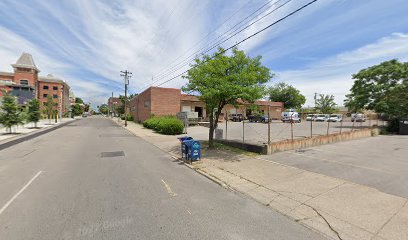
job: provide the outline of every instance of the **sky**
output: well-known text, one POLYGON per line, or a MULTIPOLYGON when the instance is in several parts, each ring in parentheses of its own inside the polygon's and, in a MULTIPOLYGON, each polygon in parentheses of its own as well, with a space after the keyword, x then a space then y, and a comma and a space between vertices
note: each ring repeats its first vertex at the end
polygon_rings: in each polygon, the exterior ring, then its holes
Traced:
MULTIPOLYGON (((282 18, 312 0, 206 0, 202 1, 188 0, 0 0, 0 71, 12 71, 10 64, 15 63, 22 52, 30 52, 41 71, 40 75, 52 74, 65 80, 71 87, 76 95, 95 106, 105 103, 113 91, 115 96, 124 92, 123 79, 120 75, 120 70, 129 70, 132 74, 128 93, 139 93, 150 86, 181 87, 187 80, 177 76, 187 70, 195 57, 205 53, 210 54, 219 46, 227 48, 282 18)), ((341 105, 353 83, 352 74, 370 66, 395 58, 401 61, 408 61, 408 0, 319 0, 237 46, 251 57, 261 55, 263 64, 271 69, 274 75, 268 85, 285 82, 299 89, 308 98, 304 106, 313 106, 314 93, 335 95, 336 104, 341 105)))

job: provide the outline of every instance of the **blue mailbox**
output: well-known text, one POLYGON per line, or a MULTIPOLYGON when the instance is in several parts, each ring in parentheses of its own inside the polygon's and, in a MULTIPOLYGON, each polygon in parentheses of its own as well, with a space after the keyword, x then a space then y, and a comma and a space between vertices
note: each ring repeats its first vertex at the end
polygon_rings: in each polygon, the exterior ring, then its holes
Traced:
POLYGON ((195 161, 200 159, 201 157, 201 147, 199 142, 194 140, 186 140, 188 141, 184 141, 184 142, 186 146, 187 154, 186 159, 191 161, 195 161))
POLYGON ((190 140, 194 139, 193 138, 188 136, 183 136, 185 137, 180 137, 178 138, 181 144, 181 148, 182 158, 183 158, 187 159, 187 155, 188 151, 185 143, 183 142, 190 140))

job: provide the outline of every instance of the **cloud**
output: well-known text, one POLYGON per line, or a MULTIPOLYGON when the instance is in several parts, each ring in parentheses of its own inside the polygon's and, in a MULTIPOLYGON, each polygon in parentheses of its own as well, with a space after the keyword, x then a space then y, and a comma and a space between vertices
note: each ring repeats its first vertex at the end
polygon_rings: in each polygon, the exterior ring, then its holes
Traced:
POLYGON ((407 61, 408 51, 408 34, 402 33, 394 33, 390 35, 382 38, 373 43, 361 47, 354 50, 345 52, 313 62, 301 70, 289 70, 277 72, 277 76, 274 82, 283 81, 289 83, 300 89, 301 92, 307 96, 307 101, 305 105, 313 106, 314 102, 313 99, 314 93, 329 94, 333 94, 338 105, 343 105, 343 101, 353 83, 352 75, 362 69, 389 60, 396 58, 402 61, 407 61))

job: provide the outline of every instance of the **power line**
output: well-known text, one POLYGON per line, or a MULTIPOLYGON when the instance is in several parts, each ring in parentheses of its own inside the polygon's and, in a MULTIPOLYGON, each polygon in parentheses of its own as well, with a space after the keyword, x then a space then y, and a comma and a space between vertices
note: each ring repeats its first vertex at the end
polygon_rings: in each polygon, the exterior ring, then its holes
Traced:
MULTIPOLYGON (((169 68, 165 71, 160 74, 156 75, 155 78, 160 78, 154 82, 156 82, 164 77, 170 75, 174 72, 187 65, 197 54, 201 54, 202 55, 209 51, 208 48, 210 48, 214 46, 219 46, 217 45, 224 43, 223 38, 227 37, 233 33, 235 37, 234 31, 239 31, 239 28, 255 19, 260 15, 282 0, 278 0, 270 5, 270 6, 263 10, 262 9, 269 4, 273 0, 271 0, 266 3, 247 16, 228 30, 211 41, 205 46, 194 52, 183 60, 169 68), (260 11, 261 10, 263 11, 249 19, 252 16, 258 12, 260 11), (250 20, 246 21, 247 19, 250 20), (232 33, 229 32, 233 31, 232 33), (206 50, 203 52, 201 51, 206 50)), ((253 24, 258 21, 260 20, 256 20, 253 24)), ((240 32, 244 31, 242 30, 242 28, 240 32)))
MULTIPOLYGON (((307 7, 314 3, 318 1, 319 0, 315 0, 311 1, 299 8, 295 10, 283 17, 274 22, 260 30, 249 36, 243 39, 237 43, 225 49, 219 53, 216 54, 203 62, 204 63, 208 61, 213 59, 219 55, 222 54, 231 49, 246 41, 264 31, 275 25, 280 22, 286 19, 291 16, 307 7)), ((157 86, 160 86, 169 82, 181 76, 186 73, 191 69, 195 68, 197 66, 193 66, 193 67, 176 76, 171 78, 160 84, 157 86)))
MULTIPOLYGON (((293 0, 287 0, 287 1, 277 7, 251 23, 248 25, 236 31, 231 35, 226 38, 219 41, 213 45, 208 47, 206 50, 201 53, 203 55, 208 52, 212 50, 223 43, 224 43, 232 38, 250 27, 256 23, 260 21, 274 12, 278 10, 293 0)), ((188 60, 190 59, 185 59, 189 62, 186 62, 182 65, 173 71, 168 73, 169 74, 164 75, 151 84, 153 84, 166 77, 176 72, 190 63, 195 59, 188 60)), ((282 0, 278 0, 278 1, 273 4, 275 4, 282 0)), ((256 17, 259 16, 258 14, 256 17)))

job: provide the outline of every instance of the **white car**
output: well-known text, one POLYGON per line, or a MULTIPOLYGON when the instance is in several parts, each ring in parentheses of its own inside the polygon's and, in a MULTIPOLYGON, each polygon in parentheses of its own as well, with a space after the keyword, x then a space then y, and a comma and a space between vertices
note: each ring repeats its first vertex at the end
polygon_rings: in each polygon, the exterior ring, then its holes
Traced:
POLYGON ((351 114, 351 121, 354 122, 365 122, 366 120, 365 116, 363 115, 365 114, 360 114, 361 113, 357 114, 351 114))
POLYGON ((338 114, 333 114, 331 115, 330 115, 327 121, 332 122, 342 122, 343 118, 342 120, 342 115, 338 114))
POLYGON ((315 117, 315 114, 308 114, 306 118, 306 121, 314 121, 315 117))
POLYGON ((319 114, 315 117, 314 121, 319 122, 323 122, 328 120, 328 115, 324 114, 319 114))

